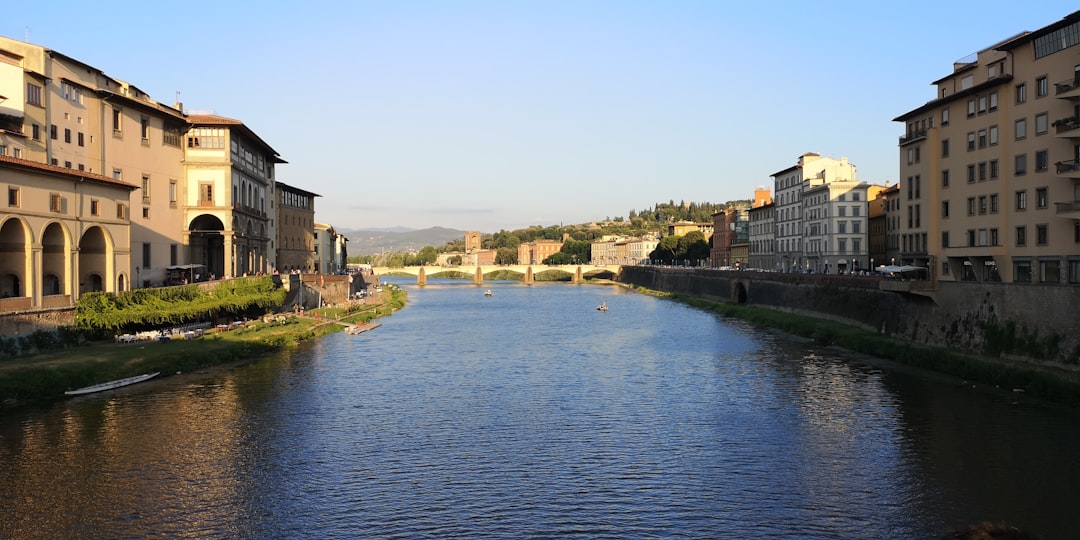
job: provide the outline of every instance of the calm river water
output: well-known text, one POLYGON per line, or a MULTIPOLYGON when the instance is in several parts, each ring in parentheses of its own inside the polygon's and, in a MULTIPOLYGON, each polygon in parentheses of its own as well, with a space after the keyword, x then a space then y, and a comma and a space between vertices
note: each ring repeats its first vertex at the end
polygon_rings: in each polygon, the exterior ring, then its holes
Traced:
POLYGON ((74 399, 46 408, 4 413, 0 424, 0 538, 820 538, 825 539, 936 538, 954 527, 985 520, 1006 521, 1053 539, 1080 536, 1080 414, 1024 402, 1022 396, 882 364, 787 339, 672 302, 605 286, 489 284, 491 298, 471 284, 436 280, 422 290, 405 282, 410 304, 373 331, 359 335, 335 334, 290 352, 217 374, 168 379, 109 394, 74 399), (611 311, 594 309, 603 300, 611 311))

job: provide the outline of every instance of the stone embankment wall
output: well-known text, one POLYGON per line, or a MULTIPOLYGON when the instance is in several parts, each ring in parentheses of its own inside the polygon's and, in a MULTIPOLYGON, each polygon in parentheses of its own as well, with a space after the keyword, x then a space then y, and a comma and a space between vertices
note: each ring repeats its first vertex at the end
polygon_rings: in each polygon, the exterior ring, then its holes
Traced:
POLYGON ((618 278, 620 282, 666 292, 686 294, 721 301, 742 302, 751 305, 840 321, 918 344, 953 348, 975 353, 986 353, 1079 370, 1080 350, 1080 287, 1047 285, 1024 285, 995 283, 939 282, 929 296, 905 292, 890 292, 879 289, 881 278, 828 275, 789 274, 647 267, 625 267, 618 278))
POLYGON ((75 307, 65 307, 63 308, 44 309, 25 312, 17 312, 0 314, 0 336, 12 337, 29 335, 38 330, 53 330, 73 324, 75 307))

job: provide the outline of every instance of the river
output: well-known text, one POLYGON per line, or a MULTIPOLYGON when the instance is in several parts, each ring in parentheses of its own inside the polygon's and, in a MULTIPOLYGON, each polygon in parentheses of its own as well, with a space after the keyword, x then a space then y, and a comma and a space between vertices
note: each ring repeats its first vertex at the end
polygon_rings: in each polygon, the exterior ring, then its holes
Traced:
POLYGON ((410 293, 408 306, 363 335, 336 334, 254 363, 3 414, 0 428, 0 538, 811 538, 938 538, 951 528, 981 521, 1006 521, 1051 539, 1075 537, 1080 525, 1079 413, 1036 403, 1015 392, 984 387, 804 343, 677 303, 603 285, 488 283, 483 286, 434 279, 424 289, 399 280, 410 293), (606 300, 609 312, 594 309, 606 300))

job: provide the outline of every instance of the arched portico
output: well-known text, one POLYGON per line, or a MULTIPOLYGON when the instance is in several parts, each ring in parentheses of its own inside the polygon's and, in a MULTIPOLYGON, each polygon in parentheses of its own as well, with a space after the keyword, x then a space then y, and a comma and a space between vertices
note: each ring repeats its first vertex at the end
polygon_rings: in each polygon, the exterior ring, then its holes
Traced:
POLYGON ((30 264, 30 249, 31 244, 28 226, 22 220, 13 217, 6 220, 0 228, 0 297, 7 298, 28 296, 32 293, 27 286, 28 269, 30 264))
POLYGON ((78 253, 79 293, 90 292, 106 291, 106 284, 111 285, 112 280, 107 278, 111 275, 110 242, 104 230, 97 226, 92 226, 85 231, 80 239, 78 253))
POLYGON ((210 214, 201 214, 193 219, 188 227, 190 251, 189 263, 194 264, 203 264, 209 272, 219 276, 224 276, 230 274, 226 270, 226 239, 224 233, 224 225, 218 217, 210 214))
POLYGON ((41 236, 42 254, 40 272, 42 281, 41 286, 41 296, 48 296, 65 295, 70 293, 71 259, 67 256, 71 251, 71 243, 69 233, 61 223, 54 222, 47 225, 41 236))

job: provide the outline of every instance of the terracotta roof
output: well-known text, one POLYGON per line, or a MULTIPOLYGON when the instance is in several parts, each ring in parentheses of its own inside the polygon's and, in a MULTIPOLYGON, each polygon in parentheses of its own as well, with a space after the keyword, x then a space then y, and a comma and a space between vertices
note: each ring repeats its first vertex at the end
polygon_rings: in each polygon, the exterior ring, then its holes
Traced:
POLYGON ((131 184, 105 176, 78 170, 45 164, 9 156, 0 156, 0 163, 10 164, 21 168, 62 175, 74 179, 80 179, 97 183, 133 190, 137 189, 136 185, 131 184))

